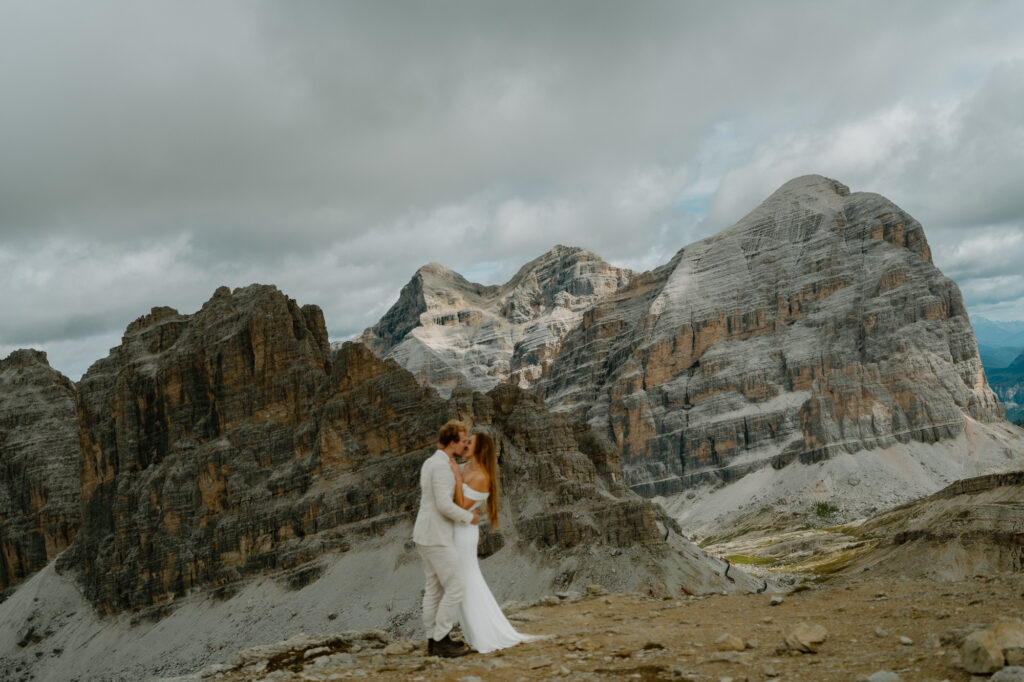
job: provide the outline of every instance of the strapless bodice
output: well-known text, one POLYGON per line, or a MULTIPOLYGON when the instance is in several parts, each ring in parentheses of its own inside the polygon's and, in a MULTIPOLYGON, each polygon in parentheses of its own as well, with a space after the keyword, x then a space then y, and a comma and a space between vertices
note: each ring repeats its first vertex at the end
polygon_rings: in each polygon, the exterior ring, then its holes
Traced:
POLYGON ((469 508, 471 510, 480 506, 489 496, 489 492, 480 492, 475 490, 465 483, 463 483, 462 486, 463 495, 468 499, 474 500, 475 504, 469 508))

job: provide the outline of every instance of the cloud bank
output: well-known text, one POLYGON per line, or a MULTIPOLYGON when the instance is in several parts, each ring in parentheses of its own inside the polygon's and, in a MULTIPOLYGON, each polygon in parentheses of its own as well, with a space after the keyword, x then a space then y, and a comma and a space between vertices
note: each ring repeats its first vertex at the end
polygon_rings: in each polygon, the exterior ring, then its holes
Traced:
POLYGON ((1024 8, 1015 2, 718 3, 490 2, 375 3, 317 2, 130 3, 4 2, 0 33, 0 284, 4 293, 0 356, 23 345, 46 349, 53 365, 75 379, 114 344, 129 321, 160 304, 195 311, 220 284, 273 283, 300 302, 323 306, 331 338, 344 338, 377 321, 418 266, 435 260, 485 284, 505 281, 518 267, 558 243, 582 246, 619 265, 641 270, 664 263, 679 247, 728 227, 792 176, 817 172, 894 200, 924 224, 938 266, 960 284, 972 314, 1024 320, 1024 192, 1024 43, 1018 39, 1024 8))

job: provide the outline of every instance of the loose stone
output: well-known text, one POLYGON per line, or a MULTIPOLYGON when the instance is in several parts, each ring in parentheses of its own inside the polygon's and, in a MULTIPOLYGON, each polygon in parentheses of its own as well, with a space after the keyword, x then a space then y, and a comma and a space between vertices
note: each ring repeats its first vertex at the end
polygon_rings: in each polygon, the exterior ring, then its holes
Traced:
POLYGON ((881 670, 861 679, 861 682, 900 682, 901 679, 899 675, 893 672, 886 670, 881 670))
POLYGON ((716 648, 722 651, 742 651, 746 649, 746 645, 743 639, 725 632, 715 640, 716 648))

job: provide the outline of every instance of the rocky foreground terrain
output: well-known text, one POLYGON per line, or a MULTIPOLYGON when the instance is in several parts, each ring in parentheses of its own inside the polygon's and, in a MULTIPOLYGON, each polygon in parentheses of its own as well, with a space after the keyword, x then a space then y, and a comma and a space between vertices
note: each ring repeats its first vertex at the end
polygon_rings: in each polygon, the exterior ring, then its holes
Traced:
POLYGON ((583 593, 563 592, 526 605, 506 604, 518 629, 551 637, 490 655, 473 655, 452 662, 424 656, 423 642, 388 638, 382 632, 336 638, 306 635, 236 654, 188 679, 271 680, 409 679, 414 680, 631 679, 654 680, 969 680, 1008 668, 991 679, 1019 680, 1023 675, 1024 639, 1024 471, 964 480, 934 495, 850 527, 779 533, 763 532, 709 548, 730 554, 732 560, 790 582, 789 594, 654 595, 634 593, 607 594, 597 585, 583 593), (999 636, 984 633, 1000 627, 999 636))
MULTIPOLYGON (((384 632, 355 632, 326 635, 299 634, 287 640, 237 653, 185 680, 209 679, 236 682, 255 680, 345 680, 350 679, 445 680, 461 682, 549 679, 582 680, 793 680, 954 681, 978 679, 964 667, 988 674, 1006 666, 1005 653, 999 663, 964 642, 968 637, 1005 620, 1015 621, 1012 661, 1024 664, 1024 600, 1024 577, 1018 574, 942 583, 919 579, 867 579, 805 589, 789 595, 720 595, 656 599, 636 593, 553 596, 542 605, 514 611, 513 621, 521 631, 547 635, 549 639, 520 645, 504 651, 449 660, 425 656, 424 642, 388 638, 384 632)), ((1008 670, 993 679, 1016 680, 1008 670)))

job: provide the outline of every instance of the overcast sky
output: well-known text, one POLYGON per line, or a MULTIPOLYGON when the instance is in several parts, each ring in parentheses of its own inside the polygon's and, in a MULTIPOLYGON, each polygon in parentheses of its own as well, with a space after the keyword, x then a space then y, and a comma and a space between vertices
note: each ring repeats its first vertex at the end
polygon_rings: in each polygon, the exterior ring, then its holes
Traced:
POLYGON ((923 223, 938 266, 960 285, 972 315, 1024 320, 1024 2, 759 2, 480 2, 140 2, 0 0, 0 358, 22 346, 47 350, 52 365, 75 380, 119 341, 126 324, 159 304, 194 313, 219 285, 274 284, 299 302, 321 305, 332 340, 345 338, 376 322, 419 266, 436 260, 483 284, 504 282, 526 262, 558 244, 583 246, 615 264, 643 270, 666 262, 680 247, 730 226, 791 177, 816 172, 891 198, 923 223))

